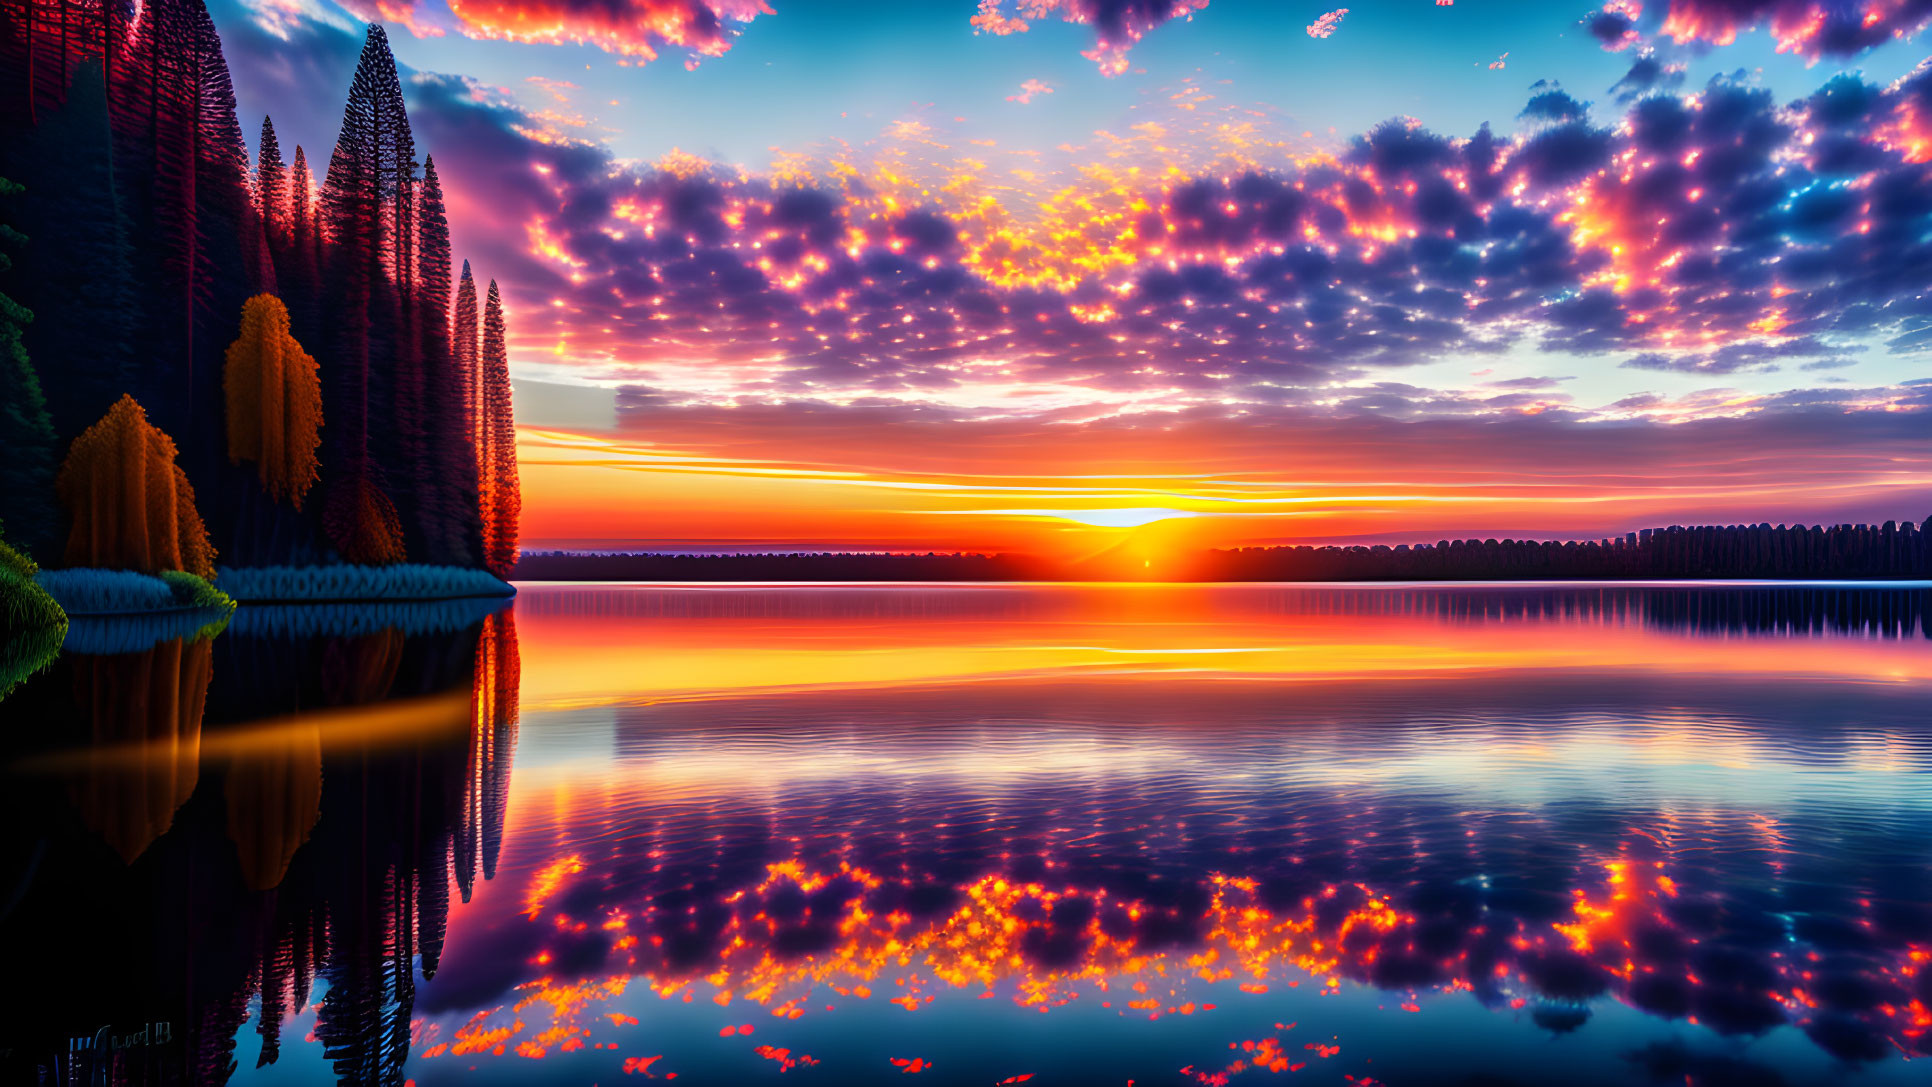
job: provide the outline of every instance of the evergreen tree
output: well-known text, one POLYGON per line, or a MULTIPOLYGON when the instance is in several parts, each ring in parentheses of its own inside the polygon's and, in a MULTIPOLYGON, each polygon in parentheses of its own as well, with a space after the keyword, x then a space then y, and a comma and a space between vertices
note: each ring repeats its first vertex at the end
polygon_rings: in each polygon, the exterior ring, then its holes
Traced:
MULTIPOLYGON (((193 435, 214 427, 222 412, 218 367, 223 348, 232 333, 232 316, 256 289, 273 290, 272 275, 248 183, 247 159, 230 79, 217 34, 202 0, 143 0, 137 32, 115 68, 114 109, 116 140, 137 251, 137 274, 149 299, 142 345, 150 355, 154 411, 166 429, 193 435)), ((190 475, 211 475, 220 458, 216 443, 194 442, 187 451, 190 475)))
POLYGON ((357 536, 400 524, 387 481, 376 465, 397 463, 396 370, 376 363, 395 360, 401 322, 397 289, 408 277, 398 275, 398 259, 409 247, 398 238, 409 221, 395 210, 410 197, 414 171, 414 153, 395 67, 382 27, 371 25, 355 72, 321 198, 331 245, 325 307, 335 318, 325 373, 325 397, 333 423, 325 458, 333 478, 326 521, 331 539, 342 554, 397 554, 402 548, 357 536))
POLYGON ((42 114, 42 123, 23 138, 22 157, 28 194, 20 208, 20 228, 35 241, 19 254, 18 299, 38 316, 25 338, 29 356, 42 360, 42 386, 58 438, 68 441, 100 417, 122 394, 151 392, 137 382, 132 361, 139 301, 131 266, 133 254, 116 179, 108 108, 99 61, 89 60, 78 65, 64 106, 42 114))
MULTIPOLYGON (((0 292, 0 450, 6 450, 5 465, 0 467, 0 521, 10 538, 30 553, 49 561, 60 533, 60 519, 52 498, 55 456, 55 437, 36 374, 25 351, 22 332, 35 316, 8 296, 0 292)), ((0 242, 17 245, 27 239, 11 226, 0 223, 0 242)), ((15 196, 23 190, 18 184, 0 177, 0 196, 15 196)), ((0 251, 0 273, 11 269, 10 256, 0 251)))
POLYGON ((319 273, 322 238, 313 201, 314 182, 304 149, 298 144, 287 180, 288 247, 286 257, 278 263, 278 283, 283 288, 282 296, 290 313, 292 331, 300 342, 316 345, 322 342, 319 326, 319 273))
POLYGON ((257 212, 272 255, 276 259, 278 274, 290 241, 288 171, 283 161, 271 118, 264 116, 258 150, 255 191, 257 212))
MULTIPOLYGON (((480 561, 480 525, 474 455, 467 436, 469 406, 453 350, 450 322, 450 246, 443 194, 433 158, 427 158, 418 197, 418 289, 421 318, 420 354, 423 362, 424 394, 423 416, 426 427, 424 513, 430 526, 431 561, 470 566, 480 561)), ((472 322, 474 314, 474 285, 470 284, 472 322)))
POLYGON ((497 283, 490 282, 484 312, 481 382, 484 394, 486 412, 480 422, 484 432, 482 498, 485 566, 500 577, 506 577, 517 562, 521 503, 504 317, 497 283))
POLYGON ((465 444, 471 449, 472 473, 480 475, 478 449, 480 432, 478 424, 483 417, 479 381, 479 332, 478 298, 469 262, 465 259, 462 269, 453 322, 453 350, 455 371, 464 404, 463 418, 465 444))

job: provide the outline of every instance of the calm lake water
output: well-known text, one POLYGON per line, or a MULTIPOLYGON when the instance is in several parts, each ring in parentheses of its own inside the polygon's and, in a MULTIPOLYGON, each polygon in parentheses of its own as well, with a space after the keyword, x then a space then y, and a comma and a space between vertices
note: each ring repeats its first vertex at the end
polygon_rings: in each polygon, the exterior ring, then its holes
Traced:
POLYGON ((0 702, 5 820, 0 912, 0 1081, 90 1083, 552 1083, 1367 1084, 1926 1084, 1932 1058, 1932 590, 1881 586, 531 586, 504 612, 490 602, 387 609, 243 609, 218 637, 147 644, 138 632, 78 627, 60 661, 0 702))

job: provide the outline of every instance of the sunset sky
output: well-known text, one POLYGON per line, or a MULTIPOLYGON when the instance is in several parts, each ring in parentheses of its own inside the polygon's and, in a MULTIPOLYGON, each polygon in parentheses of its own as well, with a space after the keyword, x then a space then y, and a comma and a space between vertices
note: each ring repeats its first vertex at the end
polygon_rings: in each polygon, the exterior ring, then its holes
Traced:
POLYGON ((774 0, 212 0, 251 143, 268 112, 284 148, 325 164, 367 18, 388 26, 417 136, 447 187, 456 253, 506 292, 519 401, 526 547, 1015 549, 1065 554, 1105 549, 1131 533, 1181 545, 1616 533, 1668 522, 1922 519, 1932 507, 1932 34, 1932 0, 1621 0, 1606 8, 1493 0, 1361 0, 1347 7, 1276 0, 955 0, 841 4, 774 0))

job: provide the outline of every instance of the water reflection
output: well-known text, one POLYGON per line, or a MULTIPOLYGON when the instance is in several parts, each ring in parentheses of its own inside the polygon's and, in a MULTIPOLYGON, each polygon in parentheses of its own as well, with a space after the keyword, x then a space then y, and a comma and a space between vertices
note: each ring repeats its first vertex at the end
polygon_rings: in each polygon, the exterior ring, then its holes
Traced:
POLYGON ((0 706, 14 741, 7 802, 8 895, 0 933, 15 1008, 5 1025, 6 1082, 220 1083, 235 1075, 238 1035, 256 1034, 255 1067, 275 1064, 294 1013, 311 1021, 306 1033, 343 1083, 401 1082, 417 977, 434 975, 454 879, 467 889, 500 846, 509 758, 515 742, 516 629, 508 614, 419 623, 410 633, 317 615, 238 622, 217 637, 169 638, 132 652, 67 653, 0 706))
POLYGON ((0 951, 34 963, 36 1007, 8 1023, 2 1043, 78 1083, 103 1070, 110 1082, 609 1082, 619 1076, 730 1084, 784 1074, 840 1081, 1234 1083, 1296 1073, 1330 1082, 1909 1083, 1932 1050, 1932 789, 1930 594, 1921 588, 984 586, 965 588, 526 588, 511 617, 394 620, 241 614, 214 640, 109 657, 68 656, 0 706, 9 721, 43 721, 9 773, 15 903, 0 921, 0 951), (104 1056, 68 1051, 103 1022, 128 1043, 104 1056), (143 800, 90 815, 86 796, 143 800))

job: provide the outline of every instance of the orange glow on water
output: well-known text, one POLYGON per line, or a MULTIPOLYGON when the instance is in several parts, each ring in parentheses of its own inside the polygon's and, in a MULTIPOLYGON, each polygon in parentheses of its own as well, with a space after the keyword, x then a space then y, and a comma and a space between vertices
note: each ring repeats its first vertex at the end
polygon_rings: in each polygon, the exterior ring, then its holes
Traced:
MULTIPOLYGON (((1478 678, 1512 672, 1623 668, 1639 674, 1829 675, 1896 684, 1932 678, 1932 658, 1910 643, 1841 639, 1735 641, 1684 637, 1634 623, 1461 624, 1418 615, 1297 614, 1291 620, 1242 607, 1248 590, 1199 585, 1135 585, 959 588, 950 591, 996 609, 998 601, 1043 609, 1019 622, 988 614, 865 615, 827 611, 807 621, 759 614, 771 599, 753 588, 658 589, 646 586, 604 588, 612 605, 592 613, 544 604, 582 590, 525 585, 518 620, 527 630, 523 705, 535 709, 680 700, 723 700, 755 694, 1109 675, 1119 682, 1194 674, 1283 683, 1432 676, 1478 678), (682 593, 709 603, 705 611, 680 618, 651 608, 682 593)), ((832 603, 848 589, 797 589, 832 603)))

